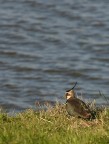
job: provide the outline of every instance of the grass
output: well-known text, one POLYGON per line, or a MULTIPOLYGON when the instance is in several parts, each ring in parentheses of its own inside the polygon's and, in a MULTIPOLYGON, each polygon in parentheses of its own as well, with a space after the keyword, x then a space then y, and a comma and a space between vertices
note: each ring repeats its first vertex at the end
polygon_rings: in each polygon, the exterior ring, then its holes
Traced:
POLYGON ((72 117, 68 116, 65 109, 65 105, 61 104, 63 105, 55 104, 57 105, 53 107, 49 106, 48 107, 47 111, 42 110, 38 112, 31 109, 29 109, 21 113, 17 114, 15 115, 17 116, 10 116, 5 113, 1 112, 0 115, 0 144, 108 144, 109 142, 109 110, 108 108, 106 109, 101 113, 99 115, 95 120, 89 121, 72 117))

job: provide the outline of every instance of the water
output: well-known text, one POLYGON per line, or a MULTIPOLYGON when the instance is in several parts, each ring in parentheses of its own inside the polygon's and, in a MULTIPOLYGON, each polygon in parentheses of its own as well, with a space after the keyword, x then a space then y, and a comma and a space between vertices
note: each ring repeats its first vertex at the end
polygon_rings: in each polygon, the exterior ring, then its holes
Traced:
POLYGON ((81 92, 85 99, 96 99, 97 104, 106 104, 105 98, 99 95, 99 89, 109 100, 109 87, 108 89, 109 83, 109 6, 108 1, 104 0, 104 1, 97 0, 93 1, 83 0, 84 1, 76 0, 29 0, 1 0, 0 3, 0 106, 4 107, 9 112, 15 111, 15 112, 23 110, 27 108, 35 108, 35 102, 39 102, 42 104, 47 101, 53 103, 57 101, 61 102, 61 103, 65 102, 64 93, 65 91, 73 86, 76 81, 78 82, 76 89, 78 95, 81 96, 81 92))

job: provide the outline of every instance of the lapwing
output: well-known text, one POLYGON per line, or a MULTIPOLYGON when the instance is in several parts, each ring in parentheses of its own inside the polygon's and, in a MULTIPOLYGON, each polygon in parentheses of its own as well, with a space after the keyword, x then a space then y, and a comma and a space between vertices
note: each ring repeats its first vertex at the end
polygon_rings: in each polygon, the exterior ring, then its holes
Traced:
POLYGON ((67 100, 66 101, 66 109, 69 115, 76 117, 80 117, 84 119, 91 119, 92 117, 91 111, 89 107, 85 104, 86 103, 76 97, 76 95, 74 89, 77 83, 78 82, 76 82, 73 88, 70 89, 66 91, 65 96, 67 100))

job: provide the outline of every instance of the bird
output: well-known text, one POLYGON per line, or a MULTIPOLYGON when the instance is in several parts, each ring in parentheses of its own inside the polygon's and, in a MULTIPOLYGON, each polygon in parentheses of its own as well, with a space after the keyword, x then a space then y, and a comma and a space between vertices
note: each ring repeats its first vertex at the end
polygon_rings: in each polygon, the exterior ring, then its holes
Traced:
POLYGON ((70 116, 79 117, 85 119, 91 119, 92 115, 90 108, 86 105, 87 104, 78 98, 76 96, 74 89, 77 83, 77 81, 74 86, 72 86, 74 87, 70 89, 65 92, 66 102, 66 109, 68 113, 70 116))

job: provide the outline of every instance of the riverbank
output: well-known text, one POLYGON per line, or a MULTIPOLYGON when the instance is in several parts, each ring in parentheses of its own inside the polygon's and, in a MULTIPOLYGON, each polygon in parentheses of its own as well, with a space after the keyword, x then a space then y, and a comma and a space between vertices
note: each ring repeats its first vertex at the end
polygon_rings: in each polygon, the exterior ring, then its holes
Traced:
POLYGON ((68 116, 65 109, 65 105, 61 105, 57 104, 57 105, 53 107, 49 106, 48 107, 47 111, 42 110, 38 112, 31 109, 29 109, 21 113, 17 114, 15 115, 17 116, 9 116, 5 113, 1 112, 0 115, 0 144, 7 144, 5 143, 12 144, 62 144, 103 144, 109 143, 109 110, 107 107, 95 120, 89 121, 80 119, 68 116))

